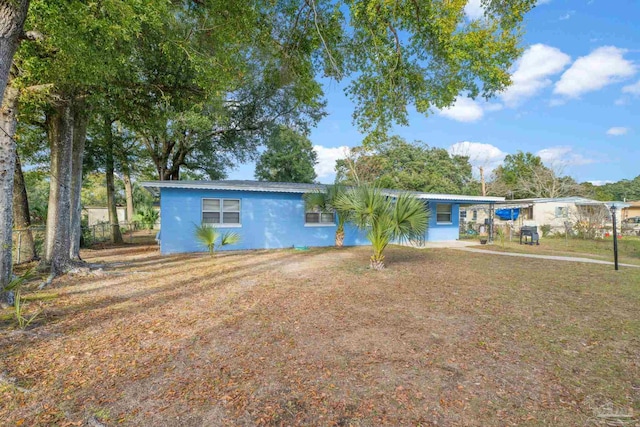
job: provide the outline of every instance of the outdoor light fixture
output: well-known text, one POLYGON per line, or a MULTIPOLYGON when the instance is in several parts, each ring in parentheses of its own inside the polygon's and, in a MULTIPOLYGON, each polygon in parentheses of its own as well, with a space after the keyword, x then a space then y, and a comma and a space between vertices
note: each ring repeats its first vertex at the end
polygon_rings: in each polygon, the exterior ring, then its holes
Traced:
POLYGON ((614 258, 615 270, 619 270, 618 261, 618 244, 617 240, 616 217, 616 208, 615 204, 610 205, 610 210, 612 215, 613 237, 614 258))

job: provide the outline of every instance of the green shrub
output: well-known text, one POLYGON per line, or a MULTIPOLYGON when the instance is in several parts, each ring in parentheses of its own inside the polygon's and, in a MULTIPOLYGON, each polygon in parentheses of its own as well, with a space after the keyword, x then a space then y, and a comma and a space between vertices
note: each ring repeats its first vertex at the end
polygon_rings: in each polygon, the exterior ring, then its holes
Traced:
POLYGON ((496 227, 496 233, 501 244, 502 248, 506 247, 505 246, 505 231, 503 227, 496 227))
POLYGON ((216 246, 224 246, 238 243, 241 239, 240 234, 233 232, 227 232, 221 233, 219 230, 212 226, 203 224, 203 225, 195 225, 195 234, 196 238, 201 244, 207 248, 211 256, 214 254, 216 246))
POLYGON ((25 329, 40 315, 40 309, 28 317, 24 314, 25 300, 20 293, 24 284, 33 277, 33 271, 30 270, 21 275, 14 277, 4 289, 10 294, 9 303, 12 303, 14 310, 14 315, 17 323, 20 329, 25 329))
POLYGON ((133 217, 133 221, 139 224, 142 229, 152 230, 159 218, 159 211, 155 209, 150 205, 146 205, 139 208, 136 213, 133 217))
POLYGON ((542 237, 546 237, 550 235, 551 231, 551 225, 549 224, 545 224, 540 227, 540 228, 542 235, 542 237))

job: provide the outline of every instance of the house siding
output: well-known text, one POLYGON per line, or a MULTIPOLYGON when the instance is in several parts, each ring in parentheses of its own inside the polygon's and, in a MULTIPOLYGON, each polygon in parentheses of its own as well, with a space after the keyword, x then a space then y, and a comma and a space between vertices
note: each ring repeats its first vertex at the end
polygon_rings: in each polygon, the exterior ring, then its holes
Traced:
MULTIPOLYGON (((335 242, 336 225, 305 226, 305 207, 301 194, 289 193, 228 191, 223 190, 177 189, 165 188, 161 190, 161 225, 162 229, 161 240, 161 252, 164 254, 205 251, 194 236, 195 225, 201 223, 202 198, 228 198, 241 200, 241 226, 228 227, 218 226, 218 230, 237 232, 241 237, 241 241, 237 244, 226 246, 220 249, 231 250, 285 248, 296 246, 333 246, 335 242)), ((368 245, 365 233, 348 224, 345 227, 345 246, 368 245)))
MULTIPOLYGON (((172 188, 161 188, 161 253, 166 254, 204 251, 205 249, 194 237, 194 227, 202 221, 202 198, 241 199, 240 216, 241 225, 228 227, 221 225, 217 226, 218 230, 237 232, 241 237, 241 241, 237 244, 227 246, 219 249, 231 250, 290 248, 294 246, 333 246, 335 242, 336 225, 305 226, 305 205, 300 193, 290 193, 172 188)), ((431 213, 428 229, 425 236, 425 241, 451 241, 459 239, 459 203, 448 201, 428 201, 427 205, 431 213), (447 224, 436 223, 436 203, 451 203, 452 222, 447 224)), ((366 233, 347 223, 345 227, 345 246, 369 245, 366 233)))
POLYGON ((459 239, 459 221, 460 217, 459 212, 459 203, 453 203, 450 201, 429 201, 429 207, 430 213, 429 226, 427 230, 425 240, 433 242, 452 241, 459 239), (451 223, 438 223, 436 216, 436 204, 452 204, 451 213, 451 223))

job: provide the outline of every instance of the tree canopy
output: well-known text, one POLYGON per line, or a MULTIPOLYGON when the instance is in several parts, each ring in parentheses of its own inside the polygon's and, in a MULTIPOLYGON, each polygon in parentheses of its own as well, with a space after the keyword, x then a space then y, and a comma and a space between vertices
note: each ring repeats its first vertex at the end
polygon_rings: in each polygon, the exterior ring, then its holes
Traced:
POLYGON ((595 186, 590 183, 583 183, 582 185, 590 191, 592 196, 593 197, 598 200, 605 201, 620 200, 635 201, 640 200, 640 174, 633 179, 629 180, 625 179, 615 182, 605 184, 601 186, 595 186))
POLYGON ((577 183, 572 177, 563 175, 560 170, 544 165, 541 158, 529 152, 519 151, 515 154, 507 155, 502 163, 494 172, 489 187, 489 193, 514 199, 525 198, 555 198, 569 196, 580 196, 585 195, 586 191, 584 187, 577 183))
POLYGON ((350 157, 344 160, 338 160, 336 166, 337 180, 345 184, 352 185, 360 183, 370 183, 384 188, 441 193, 470 194, 478 194, 479 190, 478 183, 473 179, 472 169, 467 156, 451 155, 444 149, 429 146, 421 142, 408 143, 400 137, 394 136, 387 142, 374 149, 359 147, 354 148, 350 157))
POLYGON ((314 167, 317 162, 317 155, 313 148, 311 141, 305 136, 289 128, 279 126, 269 137, 266 150, 262 153, 256 165, 255 176, 260 181, 285 182, 314 183, 316 177, 314 167))

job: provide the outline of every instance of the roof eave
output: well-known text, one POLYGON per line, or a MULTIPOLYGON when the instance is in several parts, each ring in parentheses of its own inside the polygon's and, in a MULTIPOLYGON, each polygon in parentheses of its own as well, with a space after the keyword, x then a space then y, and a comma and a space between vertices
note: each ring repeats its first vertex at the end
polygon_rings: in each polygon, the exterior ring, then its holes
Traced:
MULTIPOLYGON (((141 186, 145 188, 154 194, 161 188, 177 188, 204 189, 234 191, 271 192, 304 194, 315 189, 320 190, 327 186, 324 184, 312 184, 305 188, 288 187, 284 185, 277 187, 266 187, 246 185, 240 186, 232 184, 216 183, 215 185, 210 183, 184 182, 176 181, 148 181, 141 182, 141 186)), ((479 196, 458 195, 450 194, 433 194, 409 191, 408 193, 413 195, 418 198, 433 201, 455 201, 479 204, 486 204, 504 202, 505 197, 479 196)), ((401 190, 383 190, 384 193, 393 197, 403 193, 401 190)))

